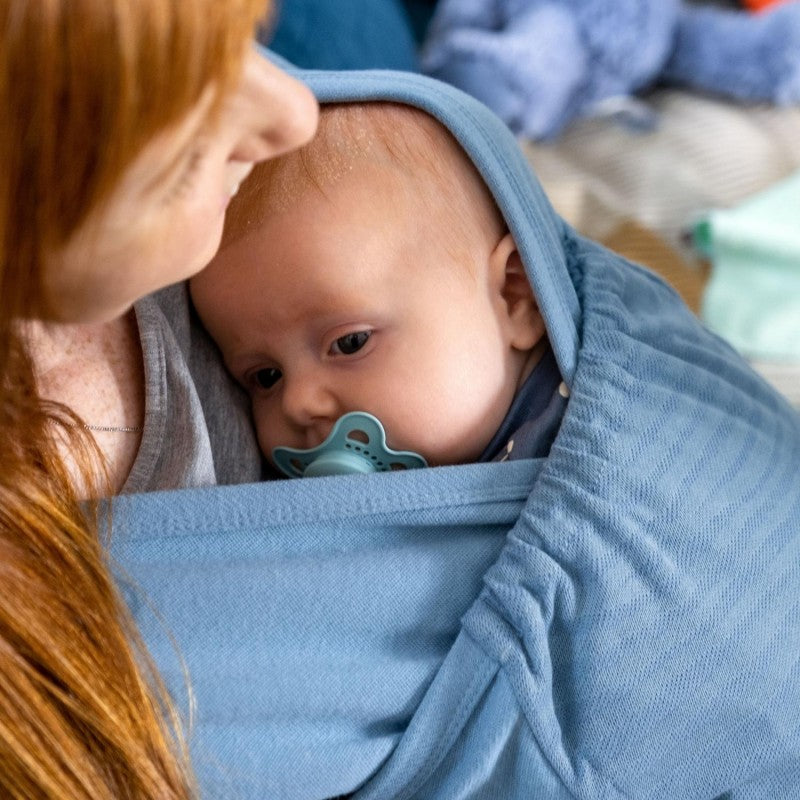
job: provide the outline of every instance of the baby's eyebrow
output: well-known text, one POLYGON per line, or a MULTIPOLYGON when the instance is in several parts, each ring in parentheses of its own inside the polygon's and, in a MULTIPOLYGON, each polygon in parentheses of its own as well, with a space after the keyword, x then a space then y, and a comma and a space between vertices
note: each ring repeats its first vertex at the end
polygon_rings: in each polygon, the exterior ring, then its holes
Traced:
POLYGON ((237 354, 231 354, 221 348, 221 350, 224 364, 227 370, 235 376, 247 370, 246 362, 237 354))
POLYGON ((263 368, 278 368, 274 363, 270 363, 270 361, 263 353, 256 351, 243 351, 228 353, 223 350, 223 358, 226 367, 232 374, 236 375, 241 374, 256 367, 263 368))

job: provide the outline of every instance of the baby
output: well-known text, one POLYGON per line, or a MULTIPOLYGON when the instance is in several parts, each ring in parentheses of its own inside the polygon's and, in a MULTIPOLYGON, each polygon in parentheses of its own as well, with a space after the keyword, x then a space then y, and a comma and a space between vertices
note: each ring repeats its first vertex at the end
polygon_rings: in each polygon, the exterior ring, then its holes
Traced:
POLYGON ((349 411, 369 412, 384 425, 389 448, 417 453, 431 466, 546 455, 559 425, 567 395, 547 340, 544 324, 513 239, 480 175, 451 135, 430 116, 409 106, 374 104, 324 106, 318 136, 305 149, 257 167, 230 207, 221 249, 208 268, 191 281, 191 294, 201 319, 221 349, 227 367, 250 395, 260 448, 272 460, 274 447, 315 448, 327 438, 336 422, 349 411))
MULTIPOLYGON (((535 456, 510 463, 418 470, 387 480, 288 482, 133 499, 114 538, 159 608, 165 608, 190 665, 210 665, 215 681, 198 682, 199 736, 221 794, 290 798, 359 794, 414 798, 529 798, 800 797, 800 560, 800 417, 724 343, 702 327, 678 296, 657 277, 579 235, 553 213, 513 135, 478 102, 415 74, 303 72, 319 101, 366 104, 323 111, 322 133, 308 148, 252 177, 234 201, 221 252, 191 287, 200 313, 252 401, 261 447, 278 469, 287 449, 320 451, 334 442, 348 413, 368 412, 383 422, 388 448, 414 451, 433 464, 535 456), (429 111, 457 136, 463 152, 431 116, 366 98, 387 98, 429 111), (170 537, 167 549, 151 546, 158 521, 170 537), (205 614, 214 637, 196 637, 198 614, 205 614)), ((361 465, 363 455, 328 451, 300 473, 306 475, 328 454, 361 465)))

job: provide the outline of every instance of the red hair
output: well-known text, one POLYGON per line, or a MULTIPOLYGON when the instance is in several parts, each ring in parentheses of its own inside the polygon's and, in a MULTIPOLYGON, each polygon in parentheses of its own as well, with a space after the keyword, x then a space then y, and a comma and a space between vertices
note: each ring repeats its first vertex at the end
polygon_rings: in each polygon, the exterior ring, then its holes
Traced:
MULTIPOLYGON (((114 587, 93 514, 86 511, 56 454, 47 421, 57 410, 44 408, 37 395, 30 362, 16 329, 41 303, 41 274, 48 255, 68 241, 90 211, 103 202, 127 166, 155 134, 187 114, 210 85, 222 99, 239 76, 255 24, 265 11, 266 0, 2 0, 0 8, 0 362, 3 371, 0 387, 0 609, 0 796, 12 798, 76 798, 96 800, 188 798, 193 795, 190 771, 168 696, 149 663, 127 612, 114 587)), ((74 444, 88 466, 91 448, 75 433, 74 444)))

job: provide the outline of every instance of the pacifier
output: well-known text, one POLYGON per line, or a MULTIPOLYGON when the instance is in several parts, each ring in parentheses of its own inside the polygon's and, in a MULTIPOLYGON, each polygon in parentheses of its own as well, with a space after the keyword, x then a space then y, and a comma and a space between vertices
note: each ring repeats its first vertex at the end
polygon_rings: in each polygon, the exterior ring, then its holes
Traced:
POLYGON ((272 459, 276 467, 288 477, 310 477, 393 471, 427 467, 427 462, 423 457, 411 451, 395 451, 387 446, 385 431, 380 421, 371 414, 364 412, 352 412, 342 416, 335 424, 328 437, 319 446, 309 449, 298 449, 286 447, 275 447, 272 452, 272 459))

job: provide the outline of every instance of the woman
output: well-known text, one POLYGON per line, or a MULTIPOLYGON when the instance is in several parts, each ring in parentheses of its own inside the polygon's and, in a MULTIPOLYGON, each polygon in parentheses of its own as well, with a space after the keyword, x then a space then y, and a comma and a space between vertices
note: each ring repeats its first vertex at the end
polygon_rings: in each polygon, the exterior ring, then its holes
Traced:
MULTIPOLYGON (((0 654, 0 795, 6 797, 117 798, 180 798, 192 796, 192 783, 177 724, 165 694, 148 664, 111 579, 95 521, 86 511, 85 497, 123 488, 159 414, 147 407, 144 380, 155 348, 164 360, 170 322, 156 305, 137 316, 130 308, 139 297, 201 270, 218 246, 226 204, 254 163, 303 144, 314 132, 317 108, 308 90, 256 54, 249 45, 255 23, 265 11, 264 0, 51 0, 2 0, 0 7, 0 317, 0 363, 4 364, 0 405, 0 654)), ((149 478, 157 480, 154 468, 165 460, 152 451, 149 478)), ((201 470, 195 482, 217 479, 201 470)))

